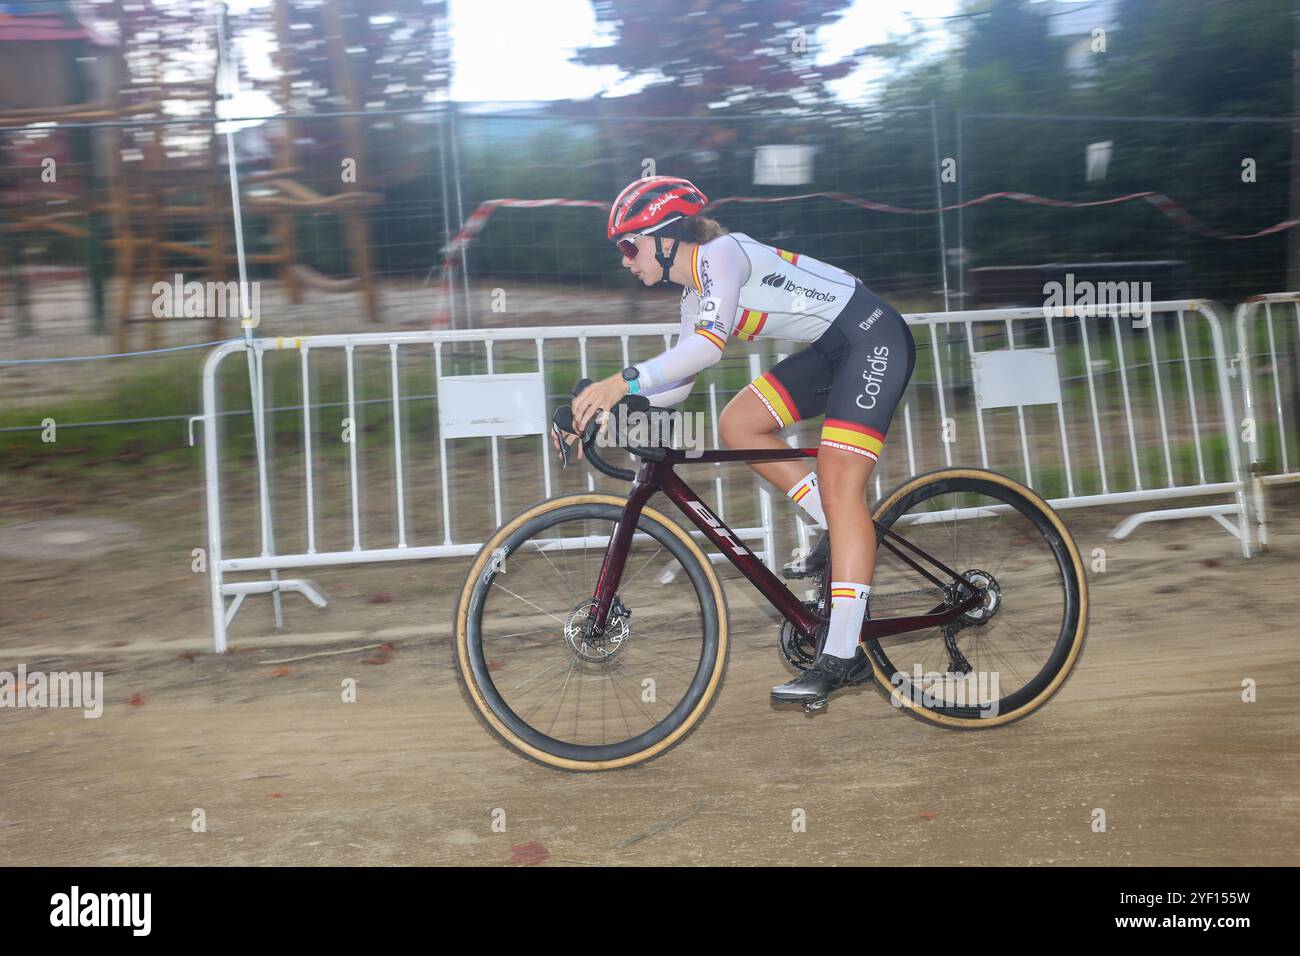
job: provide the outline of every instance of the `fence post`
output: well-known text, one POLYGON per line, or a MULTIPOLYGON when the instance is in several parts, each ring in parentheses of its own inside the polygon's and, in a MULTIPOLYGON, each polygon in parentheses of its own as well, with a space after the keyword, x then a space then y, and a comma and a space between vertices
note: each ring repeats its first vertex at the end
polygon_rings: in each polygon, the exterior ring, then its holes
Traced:
POLYGON ((964 134, 964 113, 959 108, 956 112, 957 137, 956 156, 957 214, 958 242, 957 246, 958 290, 961 309, 970 308, 966 296, 966 243, 964 233, 964 194, 963 181, 965 173, 963 144, 964 134))
MULTIPOLYGON (((460 165, 457 103, 453 100, 449 100, 450 147, 452 162, 452 171, 456 201, 457 217, 457 233, 463 230, 465 224, 460 173, 460 165)), ((468 276, 467 253, 467 244, 462 243, 460 252, 461 272, 465 303, 465 329, 473 329, 472 312, 468 276)))
MULTIPOLYGON (((933 162, 936 190, 937 206, 942 210, 943 204, 941 161, 938 138, 936 105, 933 99, 930 104, 933 162)), ((944 213, 939 211, 937 215, 941 272, 944 297, 944 312, 950 311, 950 303, 947 264, 944 213)))
MULTIPOLYGON (((451 227, 450 201, 447 182, 448 165, 447 144, 447 129, 451 104, 448 100, 444 105, 444 109, 438 119, 438 143, 441 198, 445 240, 439 265, 444 267, 448 259, 455 233, 451 227)), ((455 308, 454 279, 449 269, 445 269, 443 280, 445 303, 449 326, 453 330, 458 328, 455 308)))

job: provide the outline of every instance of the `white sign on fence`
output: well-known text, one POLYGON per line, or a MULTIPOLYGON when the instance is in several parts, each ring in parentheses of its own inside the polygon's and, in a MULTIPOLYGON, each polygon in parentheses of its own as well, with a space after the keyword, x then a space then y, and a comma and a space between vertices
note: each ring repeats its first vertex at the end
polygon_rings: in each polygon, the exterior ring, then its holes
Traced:
POLYGON ((442 436, 448 438, 533 435, 546 433, 548 420, 543 376, 540 372, 441 377, 438 382, 439 423, 442 436))
POLYGON ((981 409, 1060 403, 1060 391, 1055 352, 1049 348, 973 352, 972 359, 977 405, 981 409))
POLYGON ((813 179, 813 158, 816 147, 805 145, 766 145, 756 147, 754 165, 754 184, 759 185, 801 185, 811 183, 813 179))

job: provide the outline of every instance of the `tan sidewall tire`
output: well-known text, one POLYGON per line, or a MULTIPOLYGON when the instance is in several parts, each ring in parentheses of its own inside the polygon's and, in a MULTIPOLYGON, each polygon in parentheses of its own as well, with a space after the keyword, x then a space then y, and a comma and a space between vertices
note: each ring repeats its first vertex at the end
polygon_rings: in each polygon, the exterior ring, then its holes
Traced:
POLYGON ((995 472, 978 469, 944 468, 918 475, 898 486, 876 509, 873 516, 877 521, 901 497, 914 491, 918 486, 949 477, 970 477, 1002 485, 1023 495, 1040 509, 1061 536, 1066 546, 1078 582, 1079 594, 1079 616, 1068 657, 1049 685, 1031 700, 1012 711, 987 718, 960 718, 934 712, 910 699, 889 679, 871 654, 873 671, 877 684, 891 699, 894 704, 927 721, 949 727, 967 729, 982 729, 1006 724, 1029 714, 1041 706, 1057 692, 1071 673, 1084 644, 1088 618, 1088 583, 1077 547, 1072 536, 1055 511, 1033 491, 1013 479, 995 472))
POLYGON ((622 768, 649 760, 668 750, 693 730, 708 710, 718 691, 728 659, 729 639, 727 606, 721 584, 707 556, 680 526, 656 509, 644 507, 641 515, 656 522, 685 545, 700 563, 718 610, 718 649, 710 679, 700 699, 685 720, 666 737, 644 750, 612 760, 582 761, 557 756, 535 747, 512 732, 490 708, 475 680, 468 656, 468 614, 472 592, 493 551, 522 525, 543 514, 560 508, 585 504, 607 504, 623 509, 628 500, 613 495, 586 493, 549 499, 510 518, 483 546, 471 566, 459 597, 455 621, 455 655, 460 678, 481 718, 509 746, 546 765, 571 771, 598 771, 622 768))

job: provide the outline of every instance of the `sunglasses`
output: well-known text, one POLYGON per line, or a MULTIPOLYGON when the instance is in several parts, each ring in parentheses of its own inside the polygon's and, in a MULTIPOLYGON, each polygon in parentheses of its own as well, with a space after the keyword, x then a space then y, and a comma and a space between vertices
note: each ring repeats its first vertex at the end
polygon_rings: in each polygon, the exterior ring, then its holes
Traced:
POLYGON ((619 252, 625 257, 632 260, 636 259, 638 252, 635 242, 635 240, 641 236, 629 233, 627 237, 615 241, 619 252))

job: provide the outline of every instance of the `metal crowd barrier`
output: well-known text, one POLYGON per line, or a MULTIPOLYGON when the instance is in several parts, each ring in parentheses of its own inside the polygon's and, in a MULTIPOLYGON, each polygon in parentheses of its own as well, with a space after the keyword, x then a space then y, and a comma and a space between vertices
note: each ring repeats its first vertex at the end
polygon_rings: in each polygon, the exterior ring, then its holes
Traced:
MULTIPOLYGON (((471 555, 492 528, 483 524, 462 534, 454 521, 461 508, 491 498, 490 519, 500 525, 511 493, 518 507, 557 494, 545 421, 568 383, 557 377, 548 395, 544 376, 573 348, 574 377, 603 377, 670 344, 679 326, 667 323, 366 334, 254 339, 223 344, 210 354, 202 375, 210 586, 215 650, 226 650, 228 627, 249 594, 271 593, 277 627, 282 626, 281 591, 299 592, 321 607, 326 601, 306 579, 280 579, 281 570, 471 555), (244 417, 220 406, 226 389, 248 396, 252 429, 242 453, 255 463, 255 475, 224 473, 232 452, 222 431, 244 417), (459 438, 489 438, 491 483, 452 474, 447 444, 459 438), (327 407, 339 407, 352 438, 331 455, 312 416, 327 407), (346 389, 333 404, 312 390, 312 375, 333 357, 341 360, 346 389), (393 437, 377 450, 368 447, 359 415, 374 407, 388 415, 393 437), (254 497, 259 543, 226 547, 232 513, 249 522, 254 497), (476 394, 489 406, 514 390, 533 397, 519 413, 492 411, 475 420, 476 394), (302 415, 301 442, 291 448, 274 441, 274 421, 280 415, 302 415), (406 406, 444 394, 459 396, 457 414, 416 415, 406 406), (481 350, 482 375, 450 375, 444 369, 449 358, 465 359, 468 350, 481 350), (245 355, 248 381, 220 382, 222 362, 237 352, 245 355), (268 365, 287 365, 290 400, 277 408, 268 365), (402 376, 417 375, 428 372, 431 395, 406 395, 402 376), (440 535, 414 519, 433 500, 439 505, 440 535), (267 580, 230 582, 227 575, 266 572, 267 580), (364 398, 364 382, 383 385, 377 398, 364 398), (589 353, 603 344, 599 368, 588 368, 589 353), (496 355, 520 348, 503 371, 496 355), (383 368, 367 377, 357 367, 369 363, 383 368), (252 491, 226 490, 238 478, 252 491), (298 490, 296 508, 285 487, 298 490)), ((895 417, 871 487, 876 498, 909 475, 941 465, 968 464, 1003 471, 1039 489, 1056 509, 1132 502, 1145 506, 1111 532, 1120 539, 1147 521, 1206 516, 1239 538, 1244 556, 1251 551, 1228 354, 1215 308, 1203 300, 1149 303, 1150 323, 1138 328, 1117 314, 1090 316, 1070 307, 1050 319, 1038 308, 909 315, 918 353, 912 381, 895 417), (1197 496, 1229 497, 1227 502, 1156 508, 1157 504, 1197 496)), ((740 537, 761 543, 760 557, 771 566, 778 564, 776 508, 769 490, 746 470, 728 472, 714 464, 712 504, 725 521, 731 507, 740 537)), ((761 341, 751 345, 745 375, 727 360, 702 375, 695 389, 707 406, 708 446, 718 447, 717 420, 727 397, 787 353, 761 341)), ((820 422, 811 417, 791 428, 790 445, 815 445, 820 422)), ((802 549, 809 545, 809 528, 786 503, 790 535, 802 549)), ((584 466, 582 481, 593 490, 597 479, 584 466)))
MULTIPOLYGON (((440 427, 412 451, 403 433, 412 420, 402 407, 415 399, 402 393, 400 359, 417 371, 423 359, 432 368, 433 400, 456 376, 444 375, 444 354, 457 348, 481 346, 489 385, 500 382, 495 354, 504 343, 531 343, 535 374, 542 375, 556 359, 547 352, 560 342, 576 345, 576 370, 567 383, 588 375, 589 343, 604 341, 617 343, 622 365, 653 355, 671 343, 679 325, 593 326, 312 336, 231 341, 212 350, 203 371, 203 410, 210 589, 213 612, 214 646, 219 653, 227 647, 227 629, 249 594, 272 594, 277 628, 283 626, 280 592, 298 592, 320 607, 326 602, 309 580, 279 578, 280 570, 470 555, 477 552, 482 539, 462 540, 453 527, 458 503, 491 494, 493 525, 474 529, 485 536, 504 520, 503 484, 522 475, 517 465, 502 474, 504 432, 470 428, 460 437, 487 437, 490 442, 490 489, 483 488, 483 474, 458 486, 449 471, 448 437, 440 427), (228 552, 223 462, 227 456, 222 428, 232 413, 221 411, 218 378, 223 360, 240 352, 247 358, 259 548, 228 552), (347 397, 338 403, 353 431, 346 445, 346 539, 320 534, 322 448, 311 413, 327 405, 312 390, 312 372, 331 352, 343 356, 347 397), (286 451, 267 437, 276 414, 302 414, 300 482, 303 519, 292 547, 283 548, 286 509, 272 492, 278 455, 286 451), (392 443, 378 454, 362 447, 357 413, 379 402, 358 397, 357 365, 362 354, 387 353, 387 394, 382 401, 393 420, 392 443), (291 375, 298 380, 294 404, 281 409, 267 407, 267 357, 281 351, 299 356, 291 375), (414 475, 424 474, 426 481, 414 480, 425 500, 432 483, 441 508, 441 536, 415 535, 408 521, 414 475), (390 471, 384 491, 393 505, 393 526, 380 533, 364 527, 365 493, 372 487, 375 469, 390 471), (239 583, 227 582, 227 574, 269 571, 268 580, 239 583), (629 341, 639 343, 638 356, 629 355, 629 341)), ((529 476, 532 501, 553 495, 554 456, 546 431, 550 404, 560 404, 559 394, 546 395, 544 387, 536 391, 532 422, 511 422, 503 427, 516 435, 536 434, 536 465, 529 476)), ((707 397, 712 439, 716 448, 717 418, 724 404, 717 375, 705 375, 694 390, 707 397)), ((743 524, 732 529, 744 539, 770 541, 770 517, 763 526, 743 524)), ((726 520, 727 502, 720 466, 714 465, 718 513, 726 520)), ((596 476, 581 466, 587 491, 596 489, 596 476)), ((759 494, 763 515, 771 514, 766 491, 759 494)), ((771 564, 775 558, 768 548, 758 554, 771 564)))
POLYGON ((1235 317, 1244 417, 1242 432, 1250 478, 1251 499, 1260 547, 1268 545, 1268 525, 1265 501, 1265 487, 1300 480, 1300 291, 1254 296, 1237 306, 1235 317))
MULTIPOLYGON (((1049 319, 1040 308, 919 314, 909 317, 917 340, 929 336, 936 380, 943 376, 941 329, 960 328, 955 345, 972 366, 979 367, 973 389, 975 432, 941 443, 942 461, 917 462, 914 467, 974 463, 1013 475, 1037 490, 1057 509, 1098 505, 1159 502, 1191 497, 1229 495, 1229 502, 1136 511, 1114 529, 1111 536, 1121 540, 1149 521, 1209 516, 1238 540, 1244 557, 1251 552, 1241 456, 1235 440, 1237 420, 1230 381, 1234 373, 1215 305, 1202 299, 1137 303, 1151 315, 1139 325, 1112 307, 1103 314, 1068 306, 1049 319), (998 373, 1008 356, 983 356, 984 351, 1039 352, 1038 366, 1009 367, 1010 386, 999 388, 998 373), (1013 447, 990 441, 988 422, 991 414, 1007 414, 1015 408, 1013 447), (1036 429, 1025 416, 1032 404, 1038 406, 1036 429), (1040 400, 1029 404, 1019 395, 1030 388, 1040 400), (989 337, 988 330, 1001 323, 1003 335, 989 337), (1050 474, 1058 490, 1044 487, 1050 474), (1054 381, 1036 381, 1054 371, 1054 381), (986 347, 976 340, 983 329, 986 347)), ((939 416, 950 419, 946 388, 938 389, 939 416)))

